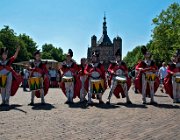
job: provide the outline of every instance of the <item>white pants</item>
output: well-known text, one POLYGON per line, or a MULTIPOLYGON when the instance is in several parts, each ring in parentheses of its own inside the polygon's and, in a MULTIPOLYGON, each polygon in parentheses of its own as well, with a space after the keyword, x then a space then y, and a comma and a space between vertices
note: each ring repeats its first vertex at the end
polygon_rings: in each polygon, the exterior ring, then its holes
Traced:
POLYGON ((174 101, 180 101, 180 83, 176 83, 175 79, 177 78, 174 76, 172 76, 172 81, 173 93, 173 97, 174 101))
POLYGON ((74 82, 65 82, 65 87, 67 100, 71 102, 73 101, 74 91, 74 82))
MULTIPOLYGON (((44 89, 41 89, 39 90, 41 98, 41 102, 44 103, 45 102, 44 97, 44 89)), ((35 91, 32 91, 31 94, 31 102, 34 103, 35 91)))
POLYGON ((87 78, 87 76, 80 76, 81 83, 80 96, 80 101, 84 101, 85 99, 86 94, 87 94, 84 86, 85 84, 85 82, 87 78))
MULTIPOLYGON (((118 85, 118 82, 115 78, 114 76, 111 81, 110 93, 109 94, 108 99, 110 100, 112 96, 112 94, 113 94, 115 89, 118 85)), ((127 84, 128 83, 121 83, 121 87, 122 87, 126 97, 127 102, 128 101, 130 101, 128 93, 127 84)))
POLYGON ((154 81, 147 81, 145 77, 145 74, 142 74, 142 98, 143 102, 146 102, 146 93, 147 83, 149 83, 150 89, 150 91, 151 101, 154 102, 154 81))
POLYGON ((4 74, 7 75, 7 79, 6 86, 5 88, 1 88, 2 103, 4 103, 9 104, 9 100, 11 93, 12 79, 12 73, 8 71, 5 69, 4 69, 0 71, 0 74, 4 74))
MULTIPOLYGON (((88 93, 88 103, 91 103, 92 102, 92 98, 93 90, 91 86, 92 82, 91 83, 92 78, 89 78, 89 82, 88 93)), ((102 101, 102 93, 97 93, 97 94, 99 101, 102 101)))

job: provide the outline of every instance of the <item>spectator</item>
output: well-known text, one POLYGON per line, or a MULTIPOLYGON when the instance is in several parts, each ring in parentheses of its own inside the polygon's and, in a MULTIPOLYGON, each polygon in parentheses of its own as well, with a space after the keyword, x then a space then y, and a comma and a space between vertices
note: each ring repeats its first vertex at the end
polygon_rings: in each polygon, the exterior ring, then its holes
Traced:
POLYGON ((55 69, 50 67, 49 70, 50 79, 50 83, 51 87, 55 87, 56 83, 56 79, 57 73, 55 69))
POLYGON ((159 70, 160 83, 161 85, 160 84, 161 88, 161 92, 164 93, 164 86, 163 85, 164 79, 167 75, 167 70, 165 62, 163 62, 162 65, 159 70))
POLYGON ((26 87, 27 89, 27 87, 29 75, 29 71, 27 69, 23 69, 23 91, 27 91, 26 87))

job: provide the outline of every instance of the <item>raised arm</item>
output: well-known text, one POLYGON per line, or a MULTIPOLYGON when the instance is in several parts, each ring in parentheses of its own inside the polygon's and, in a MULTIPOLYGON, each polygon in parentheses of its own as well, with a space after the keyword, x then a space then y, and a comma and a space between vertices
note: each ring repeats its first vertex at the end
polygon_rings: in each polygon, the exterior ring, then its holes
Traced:
POLYGON ((14 55, 14 59, 16 59, 20 50, 20 48, 19 46, 16 50, 15 54, 14 55))

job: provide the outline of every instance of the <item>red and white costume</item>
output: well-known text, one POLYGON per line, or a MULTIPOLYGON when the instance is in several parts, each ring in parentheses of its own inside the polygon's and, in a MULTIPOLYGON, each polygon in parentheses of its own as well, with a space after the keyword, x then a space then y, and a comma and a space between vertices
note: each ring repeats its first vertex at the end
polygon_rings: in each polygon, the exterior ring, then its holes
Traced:
MULTIPOLYGON (((95 98, 95 94, 94 96, 91 85, 93 79, 99 80, 103 79, 101 80, 104 80, 104 90, 103 92, 106 90, 107 86, 105 76, 105 71, 104 66, 100 63, 89 63, 91 64, 87 64, 84 71, 86 75, 87 73, 88 75, 88 77, 85 83, 85 87, 88 92, 88 103, 92 103, 91 98, 95 98)), ((102 101, 102 95, 103 93, 98 93, 99 99, 100 100, 102 101)))
POLYGON ((10 96, 14 96, 15 95, 17 90, 18 90, 19 86, 22 81, 22 79, 21 75, 18 74, 12 69, 11 64, 14 62, 15 58, 14 56, 12 57, 11 58, 4 61, 0 60, 0 74, 2 75, 6 75, 7 77, 6 84, 5 88, 4 88, 1 87, 2 104, 6 104, 9 105, 9 100, 10 96))
POLYGON ((151 101, 153 104, 154 100, 154 95, 157 90, 159 86, 160 81, 159 80, 158 76, 157 75, 158 69, 157 67, 152 60, 143 60, 145 61, 140 61, 136 66, 136 70, 139 71, 139 72, 135 80, 135 85, 137 89, 138 89, 140 93, 142 93, 143 98, 143 102, 146 103, 146 97, 151 97, 151 101), (152 74, 150 73, 155 73, 156 75, 156 79, 153 81, 147 81, 146 78, 146 74, 152 74))
POLYGON ((80 101, 82 102, 86 100, 85 97, 87 94, 87 92, 85 88, 85 82, 87 78, 87 76, 84 72, 85 67, 83 65, 79 65, 78 68, 78 78, 80 81, 80 94, 79 92, 80 97, 80 101))
POLYGON ((130 101, 128 93, 128 91, 131 85, 131 80, 128 76, 128 68, 127 68, 125 63, 121 61, 122 62, 117 62, 117 61, 115 62, 110 64, 109 69, 108 67, 108 71, 110 74, 110 79, 108 83, 109 83, 110 91, 108 98, 108 100, 110 100, 113 93, 117 98, 120 98, 120 92, 122 97, 122 98, 126 97, 128 102, 129 101, 130 101), (118 80, 116 79, 119 77, 123 77, 127 80, 126 81, 125 83, 118 84, 118 80))
POLYGON ((31 103, 34 104, 34 97, 36 96, 37 98, 41 98, 41 103, 45 103, 44 98, 44 97, 48 92, 49 86, 49 82, 48 71, 46 67, 46 64, 41 61, 36 61, 36 59, 33 63, 32 61, 32 68, 30 70, 30 77, 42 77, 43 79, 43 88, 37 91, 32 91, 31 96, 31 103))
POLYGON ((69 102, 73 102, 73 98, 75 98, 75 97, 80 95, 78 95, 79 91, 78 93, 79 87, 79 81, 77 75, 78 68, 77 64, 73 61, 72 62, 72 59, 70 63, 68 63, 65 61, 63 62, 62 67, 61 69, 63 73, 62 75, 62 79, 65 77, 72 77, 73 79, 73 81, 69 82, 64 82, 63 80, 61 81, 60 86, 63 92, 67 98, 68 103, 69 102))
POLYGON ((169 96, 173 99, 175 103, 178 102, 180 102, 180 83, 177 82, 176 79, 178 76, 180 79, 180 62, 176 64, 175 65, 172 61, 169 65, 168 63, 168 67, 167 69, 168 75, 165 77, 164 82, 164 87, 166 91, 167 94, 169 94, 169 96))

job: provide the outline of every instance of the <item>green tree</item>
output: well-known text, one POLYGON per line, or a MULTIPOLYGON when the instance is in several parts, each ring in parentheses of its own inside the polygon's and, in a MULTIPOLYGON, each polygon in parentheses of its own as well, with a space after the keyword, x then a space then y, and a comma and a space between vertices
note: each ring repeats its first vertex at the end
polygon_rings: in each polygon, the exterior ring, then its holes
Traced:
POLYGON ((20 34, 18 37, 22 42, 25 47, 27 51, 27 57, 31 59, 33 58, 33 54, 37 49, 36 41, 35 43, 32 38, 25 34, 20 34))
MULTIPOLYGON (((152 39, 145 45, 152 54, 152 57, 155 61, 158 66, 162 61, 168 62, 169 61, 170 61, 172 55, 179 47, 180 49, 180 5, 177 3, 173 3, 166 9, 168 10, 163 10, 157 17, 152 20, 154 27, 152 34, 152 39)), ((143 55, 142 57, 140 46, 136 46, 131 52, 128 52, 124 59, 125 63, 126 62, 128 67, 133 67, 138 61, 138 60, 143 58, 143 55)))
POLYGON ((9 57, 13 56, 15 52, 17 47, 20 46, 21 48, 20 53, 19 51, 18 59, 17 57, 16 61, 21 61, 28 60, 27 53, 27 51, 23 43, 16 35, 16 34, 13 29, 10 29, 9 26, 4 26, 4 28, 0 30, 0 43, 1 41, 0 45, 1 43, 0 47, 4 47, 8 48, 9 52, 8 50, 9 53, 8 54, 9 57))
POLYGON ((135 47, 132 51, 127 53, 128 54, 124 57, 123 61, 124 60, 129 68, 133 68, 138 62, 138 61, 143 59, 143 56, 141 52, 141 46, 136 46, 138 47, 135 47))
POLYGON ((53 59, 60 62, 61 60, 62 62, 65 58, 65 56, 63 54, 63 50, 60 48, 55 47, 51 44, 44 44, 42 47, 42 58, 47 59, 53 59))
POLYGON ((180 5, 177 3, 173 3, 166 9, 168 10, 163 10, 157 17, 152 20, 155 27, 154 26, 152 37, 152 41, 149 47, 152 52, 155 59, 162 61, 169 61, 172 55, 176 50, 178 48, 180 48, 180 5))

